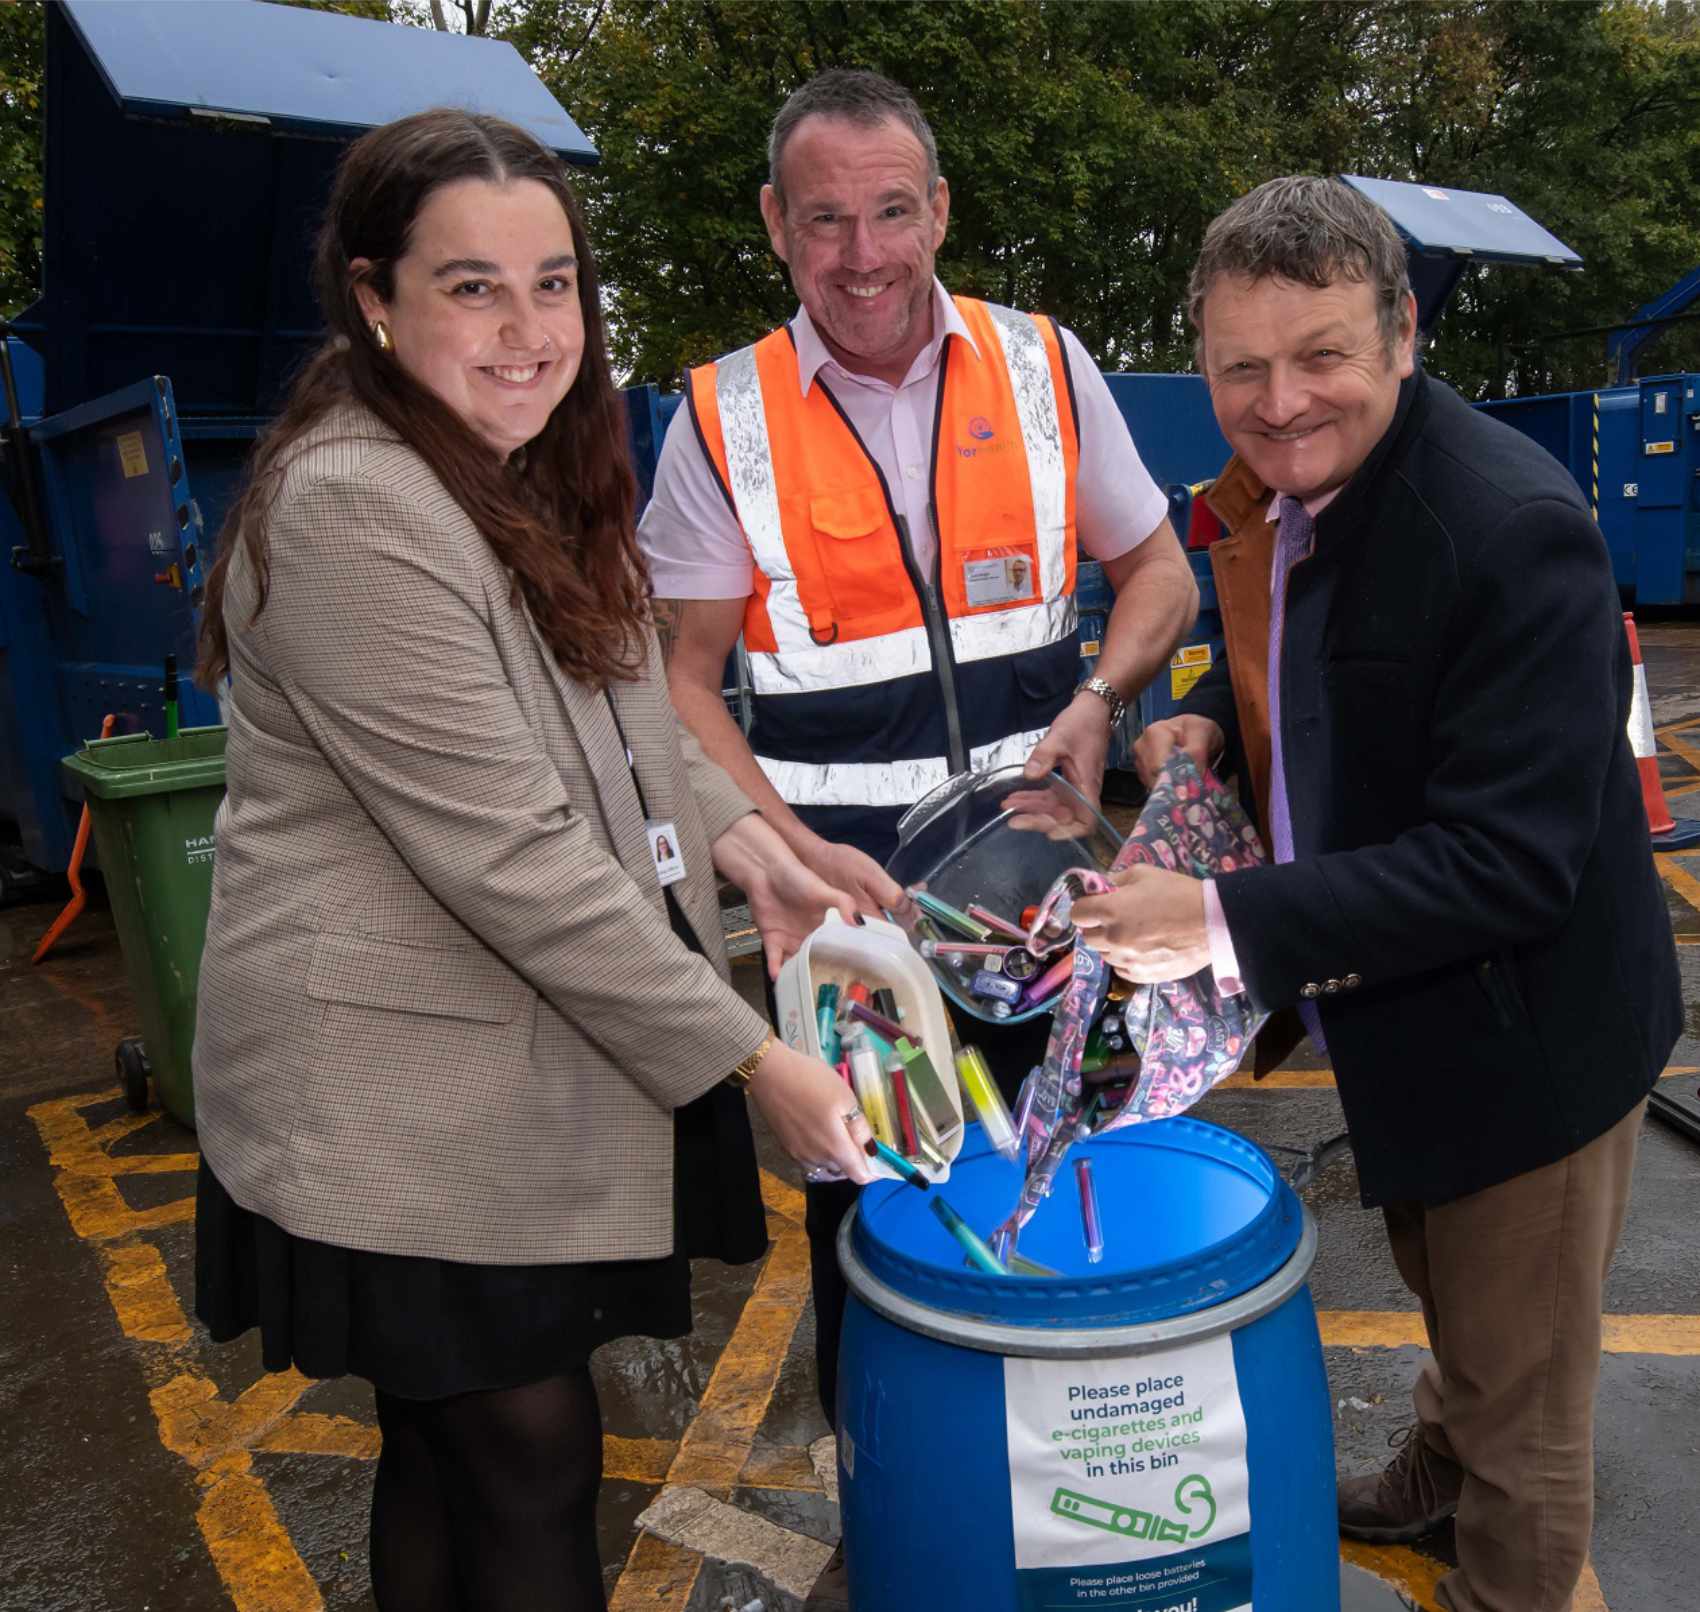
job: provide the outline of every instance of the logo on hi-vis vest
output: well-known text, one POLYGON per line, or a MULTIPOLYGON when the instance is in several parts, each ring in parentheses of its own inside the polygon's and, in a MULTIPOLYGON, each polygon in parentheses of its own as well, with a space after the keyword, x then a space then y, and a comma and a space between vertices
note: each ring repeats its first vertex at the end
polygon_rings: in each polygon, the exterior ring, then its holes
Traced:
POLYGON ((965 428, 974 445, 959 442, 955 448, 960 458, 969 459, 1008 452, 1015 444, 1010 441, 994 441, 995 431, 989 420, 983 416, 978 415, 968 418, 965 428))

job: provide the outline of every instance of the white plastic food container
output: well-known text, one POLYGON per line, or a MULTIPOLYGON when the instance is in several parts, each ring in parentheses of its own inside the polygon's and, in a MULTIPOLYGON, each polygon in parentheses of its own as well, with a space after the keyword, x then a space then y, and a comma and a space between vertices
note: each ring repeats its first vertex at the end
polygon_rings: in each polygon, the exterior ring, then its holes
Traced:
MULTIPOLYGON (((926 1102, 946 1165, 942 1170, 921 1159, 915 1162, 931 1181, 945 1182, 963 1141, 963 1106, 955 1069, 950 1027, 943 999, 931 972, 897 924, 869 917, 859 925, 847 924, 836 911, 828 911, 822 924, 809 935, 781 971, 775 986, 779 1033, 788 1046, 818 1058, 821 1054, 816 1005, 821 985, 835 983, 843 990, 858 979, 873 989, 885 987, 893 992, 905 1030, 915 1031, 938 1078, 938 1089, 930 1094, 910 1089, 911 1102, 926 1102)), ((897 1174, 880 1161, 870 1161, 877 1176, 895 1180, 897 1174)))

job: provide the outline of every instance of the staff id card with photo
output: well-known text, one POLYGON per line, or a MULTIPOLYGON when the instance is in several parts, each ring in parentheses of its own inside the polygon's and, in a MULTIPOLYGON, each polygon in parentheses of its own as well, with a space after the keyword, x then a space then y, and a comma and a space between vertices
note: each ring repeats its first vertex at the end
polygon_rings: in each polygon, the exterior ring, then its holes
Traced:
POLYGON ((645 827, 651 854, 660 886, 666 887, 682 880, 687 875, 676 825, 671 821, 647 820, 645 827))
POLYGON ((1034 564, 1026 554, 1006 554, 964 561, 964 591, 970 608, 1005 604, 1034 597, 1034 564))

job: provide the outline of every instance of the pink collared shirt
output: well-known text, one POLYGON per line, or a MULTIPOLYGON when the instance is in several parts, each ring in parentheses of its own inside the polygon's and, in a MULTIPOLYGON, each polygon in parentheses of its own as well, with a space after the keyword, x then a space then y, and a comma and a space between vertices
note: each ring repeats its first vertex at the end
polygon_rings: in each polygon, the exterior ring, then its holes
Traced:
MULTIPOLYGON (((938 398, 937 369, 946 339, 958 338, 978 357, 978 349, 954 303, 935 278, 933 290, 933 335, 899 386, 847 370, 832 357, 804 308, 791 321, 804 396, 819 376, 826 381, 884 476, 898 510, 906 518, 917 565, 930 575, 937 549, 929 517, 931 446, 938 398)), ((654 490, 637 534, 659 598, 746 599, 753 590, 753 564, 747 543, 705 456, 685 406, 680 408, 669 425, 657 467, 654 490)), ((1061 331, 1077 404, 1080 456, 1076 498, 1078 540, 1083 553, 1100 560, 1115 559, 1140 545, 1168 515, 1167 497, 1147 472, 1101 374, 1072 331, 1061 331)))
MULTIPOLYGON (((1244 988, 1232 940, 1214 879, 1204 881, 1204 901, 1206 928, 1212 971, 1218 988, 1224 996, 1241 994, 1244 988)), ((1305 503, 1306 511, 1314 518, 1336 497, 1340 489, 1334 488, 1305 503)), ((1277 521, 1281 494, 1271 496, 1265 519, 1272 524, 1277 521)), ((1272 558, 1271 586, 1274 578, 1274 562, 1272 558)))

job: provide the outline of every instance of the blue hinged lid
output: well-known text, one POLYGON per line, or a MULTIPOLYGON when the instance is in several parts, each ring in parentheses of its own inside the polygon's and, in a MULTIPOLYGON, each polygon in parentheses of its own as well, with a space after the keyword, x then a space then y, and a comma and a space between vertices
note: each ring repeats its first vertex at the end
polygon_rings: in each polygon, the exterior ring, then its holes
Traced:
POLYGON ((309 280, 313 240, 334 167, 348 139, 397 117, 446 104, 498 115, 524 126, 570 162, 592 164, 597 152, 510 44, 253 0, 68 0, 47 9, 43 294, 13 325, 43 357, 46 373, 45 412, 52 415, 157 374, 170 375, 183 414, 262 418, 274 410, 287 377, 319 338, 321 325, 309 280))
MULTIPOLYGON (((1054 1278, 985 1275, 966 1268, 961 1249, 932 1212, 927 1194, 897 1183, 878 1183, 862 1190, 850 1234, 850 1246, 867 1275, 910 1301, 956 1316, 1032 1328, 1126 1328, 1191 1315, 1235 1299, 1276 1275, 1300 1247, 1303 1207, 1267 1156, 1248 1140, 1212 1124, 1183 1117, 1120 1130, 1076 1147, 1058 1175, 1053 1195, 1041 1204, 1017 1242, 1020 1252, 1060 1273, 1054 1278), (1105 1243, 1103 1260, 1094 1266, 1086 1257, 1074 1160, 1091 1158, 1105 1243)), ((988 1148, 976 1125, 940 1193, 985 1240, 1013 1208, 1021 1186, 1022 1171, 988 1148)))
POLYGON ((1582 258, 1503 196, 1442 186, 1341 175, 1342 179, 1387 211, 1407 246, 1412 287, 1417 300, 1419 328, 1426 331, 1436 322, 1465 267, 1473 262, 1530 266, 1551 269, 1581 269, 1582 258))
POLYGON ((65 11, 114 100, 128 113, 177 120, 226 115, 283 131, 346 137, 430 106, 454 106, 499 115, 526 128, 568 161, 593 164, 598 153, 510 43, 253 0, 123 0, 65 0, 65 11))

